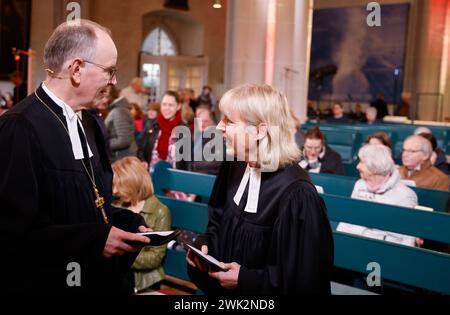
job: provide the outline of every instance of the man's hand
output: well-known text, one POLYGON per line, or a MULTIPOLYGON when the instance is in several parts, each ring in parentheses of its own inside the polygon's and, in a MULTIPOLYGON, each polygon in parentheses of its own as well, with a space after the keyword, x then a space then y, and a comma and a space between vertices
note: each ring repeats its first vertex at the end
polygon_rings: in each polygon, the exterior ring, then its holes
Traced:
POLYGON ((144 227, 146 226, 140 225, 138 229, 140 233, 152 232, 154 231, 150 228, 144 227))
MULTIPOLYGON (((142 249, 142 246, 131 245, 126 242, 135 242, 145 244, 151 243, 148 237, 127 232, 124 231, 115 227, 112 227, 109 233, 103 252, 103 256, 108 258, 110 257, 123 255, 124 253, 131 252, 136 252, 142 249)), ((141 227, 139 229, 141 232, 141 227)))
POLYGON ((241 266, 237 263, 233 262, 234 263, 222 263, 222 268, 228 270, 225 272, 209 272, 209 275, 213 278, 217 279, 218 280, 220 285, 225 288, 228 289, 233 289, 237 288, 238 284, 238 278, 241 266))
MULTIPOLYGON (((186 256, 186 260, 190 266, 198 268, 199 270, 203 272, 207 272, 209 269, 207 265, 202 261, 194 254, 192 252, 189 248, 186 256)), ((208 253, 208 246, 204 245, 202 245, 201 250, 206 256, 208 253)))

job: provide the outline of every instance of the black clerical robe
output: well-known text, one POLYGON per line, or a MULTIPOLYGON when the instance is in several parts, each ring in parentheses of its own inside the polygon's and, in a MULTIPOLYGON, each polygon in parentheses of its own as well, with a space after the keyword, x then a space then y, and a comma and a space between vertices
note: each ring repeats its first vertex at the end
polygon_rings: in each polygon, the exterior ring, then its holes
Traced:
POLYGON ((199 249, 202 244, 208 245, 210 254, 225 263, 236 262, 241 265, 238 281, 238 288, 234 290, 226 290, 219 286, 217 281, 195 268, 188 267, 189 274, 194 283, 207 294, 262 294, 269 295, 330 294, 330 275, 333 262, 333 238, 324 202, 311 183, 307 174, 296 164, 284 168, 272 173, 262 173, 261 185, 257 210, 257 214, 244 212, 248 193, 248 184, 238 207, 234 202, 233 198, 238 188, 247 165, 240 162, 224 162, 215 183, 209 206, 209 221, 206 233, 199 237, 196 243, 199 249))
POLYGON ((141 217, 129 211, 111 208, 112 173, 100 128, 90 114, 83 110, 82 121, 88 142, 93 154, 91 159, 97 186, 101 196, 107 201, 104 207, 111 223, 105 225, 100 211, 96 207, 93 186, 80 160, 74 160, 70 139, 61 122, 66 126, 66 120, 60 107, 54 103, 41 87, 35 92, 59 118, 52 114, 33 93, 0 118, 0 241, 1 247, 0 274, 0 292, 15 294, 117 294, 124 293, 126 275, 137 254, 130 254, 113 258, 103 258, 102 253, 112 225, 128 231, 137 231, 138 226, 144 223, 141 217), (72 261, 80 266, 81 286, 69 286, 77 280, 72 261))

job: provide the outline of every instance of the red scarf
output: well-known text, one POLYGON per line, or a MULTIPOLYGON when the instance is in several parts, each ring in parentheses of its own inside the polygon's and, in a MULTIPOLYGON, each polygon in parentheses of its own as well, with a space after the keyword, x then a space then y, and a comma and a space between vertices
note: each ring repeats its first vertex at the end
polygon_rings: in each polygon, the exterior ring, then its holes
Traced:
POLYGON ((166 160, 168 155, 169 140, 171 136, 173 128, 179 125, 182 121, 181 110, 176 113, 175 117, 171 120, 165 119, 161 113, 158 114, 157 119, 158 124, 161 131, 161 134, 158 140, 158 145, 157 149, 160 160, 166 160))

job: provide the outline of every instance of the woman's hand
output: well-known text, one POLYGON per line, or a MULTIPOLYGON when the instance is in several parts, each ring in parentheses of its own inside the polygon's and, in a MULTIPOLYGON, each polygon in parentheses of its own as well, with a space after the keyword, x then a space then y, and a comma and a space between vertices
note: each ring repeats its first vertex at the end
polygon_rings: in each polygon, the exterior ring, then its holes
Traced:
MULTIPOLYGON (((209 268, 208 267, 205 263, 200 260, 196 255, 192 253, 191 249, 190 250, 189 248, 186 256, 186 260, 187 262, 190 266, 198 268, 199 270, 203 272, 207 272, 209 268)), ((202 245, 201 249, 202 253, 204 253, 206 256, 208 253, 208 246, 206 245, 202 245)))
POLYGON ((233 289, 237 288, 238 284, 238 279, 240 268, 241 267, 238 263, 232 262, 234 263, 222 263, 222 268, 228 270, 225 272, 209 272, 209 275, 213 278, 214 278, 218 280, 220 285, 225 288, 228 289, 233 289))

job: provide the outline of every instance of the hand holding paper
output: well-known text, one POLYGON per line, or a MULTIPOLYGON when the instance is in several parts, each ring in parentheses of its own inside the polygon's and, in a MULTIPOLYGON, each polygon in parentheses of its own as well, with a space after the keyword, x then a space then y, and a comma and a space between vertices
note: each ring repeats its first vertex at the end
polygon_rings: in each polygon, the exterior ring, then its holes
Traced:
POLYGON ((226 269, 222 267, 223 265, 216 259, 215 258, 188 244, 185 244, 188 246, 189 250, 187 257, 187 260, 190 265, 194 267, 198 267, 200 270, 205 271, 226 271, 226 269), (201 265, 196 263, 194 259, 196 258, 200 259, 201 265))

